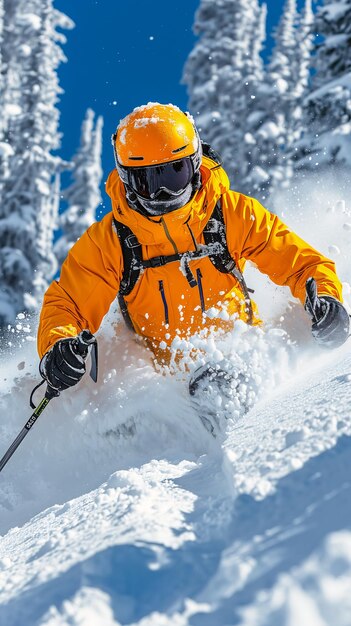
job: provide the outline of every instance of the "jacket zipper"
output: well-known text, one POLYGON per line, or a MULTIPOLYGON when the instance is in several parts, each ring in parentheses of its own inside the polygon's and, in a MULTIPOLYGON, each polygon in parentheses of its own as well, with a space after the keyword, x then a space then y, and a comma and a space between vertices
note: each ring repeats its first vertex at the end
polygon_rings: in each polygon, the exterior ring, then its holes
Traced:
POLYGON ((202 282, 202 274, 200 269, 199 268, 196 270, 197 278, 197 282, 199 293, 201 305, 202 314, 203 313, 205 312, 205 305, 203 289, 202 282))
POLYGON ((165 323, 167 326, 169 323, 169 319, 168 306, 166 298, 164 289, 163 280, 160 280, 159 283, 159 289, 163 303, 164 307, 165 323))
POLYGON ((165 221, 163 217, 161 217, 161 220, 160 220, 162 224, 166 235, 168 239, 172 245, 175 252, 177 255, 179 252, 179 251, 175 242, 172 238, 170 234, 169 230, 165 221))

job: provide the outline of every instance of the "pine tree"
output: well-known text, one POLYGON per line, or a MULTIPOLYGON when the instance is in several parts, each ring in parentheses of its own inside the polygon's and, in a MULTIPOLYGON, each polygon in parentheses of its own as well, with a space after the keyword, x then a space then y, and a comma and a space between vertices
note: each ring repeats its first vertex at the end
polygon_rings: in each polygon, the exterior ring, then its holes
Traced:
POLYGON ((30 48, 26 39, 23 33, 28 19, 36 20, 36 26, 39 27, 38 16, 28 14, 27 4, 22 0, 2 0, 3 12, 3 39, 1 51, 1 121, 2 137, 7 143, 11 143, 9 132, 10 120, 20 114, 21 110, 20 106, 21 90, 21 72, 19 71, 23 60, 30 52, 30 48))
POLYGON ((186 63, 183 79, 188 86, 189 98, 189 108, 193 113, 202 138, 220 152, 225 166, 231 179, 238 188, 242 182, 244 165, 243 158, 245 151, 243 139, 245 132, 247 113, 247 100, 251 93, 251 77, 252 71, 250 55, 252 51, 252 38, 253 26, 256 22, 259 9, 258 0, 220 0, 215 3, 211 0, 203 0, 196 14, 194 31, 200 37, 186 63))
POLYGON ((296 0, 287 0, 275 36, 275 45, 266 76, 258 90, 256 109, 248 120, 250 127, 248 139, 251 143, 252 159, 252 167, 248 177, 252 193, 264 200, 276 189, 286 188, 290 184, 293 174, 293 160, 295 144, 303 132, 302 111, 302 103, 308 89, 313 41, 311 30, 313 19, 311 0, 307 0, 302 16, 298 16, 296 0))
POLYGON ((295 46, 296 42, 295 29, 297 18, 297 11, 296 0, 286 0, 286 2, 281 19, 275 34, 275 40, 276 44, 269 68, 271 78, 274 91, 279 97, 285 94, 289 94, 289 85, 294 79, 292 70, 295 65, 295 46))
POLYGON ((64 43, 65 37, 56 28, 70 28, 74 25, 66 16, 53 8, 52 0, 23 0, 16 4, 16 10, 12 17, 12 28, 16 33, 19 55, 13 68, 18 81, 18 114, 9 118, 7 132, 14 153, 10 160, 10 174, 4 182, 0 212, 0 323, 10 323, 19 311, 35 308, 47 285, 47 281, 56 270, 56 262, 52 251, 53 233, 56 226, 57 199, 53 193, 55 177, 63 162, 51 153, 59 147, 60 137, 58 130, 59 113, 56 106, 60 92, 57 75, 57 67, 65 59, 60 44, 64 43))
POLYGON ((305 126, 304 103, 310 88, 311 78, 312 58, 314 47, 315 36, 313 30, 315 18, 312 8, 312 0, 305 0, 304 9, 300 17, 297 44, 297 53, 295 63, 296 82, 293 94, 294 98, 294 109, 292 115, 292 144, 289 156, 294 167, 296 167, 296 155, 298 152, 298 146, 301 139, 305 132, 305 126))
POLYGON ((3 112, 4 84, 5 82, 3 57, 4 41, 4 9, 3 0, 0 0, 0 193, 2 188, 2 182, 8 171, 8 154, 7 147, 4 141, 4 117, 1 113, 3 112))
POLYGON ((266 133, 266 151, 268 155, 269 171, 269 190, 275 187, 281 188, 287 186, 292 174, 291 164, 288 155, 293 142, 293 112, 295 104, 295 93, 297 81, 297 66, 296 53, 297 35, 296 26, 298 18, 296 0, 286 0, 286 2, 278 28, 275 34, 275 45, 269 67, 269 84, 271 92, 270 106, 272 113, 265 126, 261 129, 261 133, 266 133))
MULTIPOLYGON (((4 75, 3 59, 4 37, 4 7, 3 0, 0 0, 0 106, 2 102, 3 93, 4 75)), ((2 126, 4 120, 0 119, 0 140, 2 137, 2 126)))
POLYGON ((248 60, 251 80, 257 83, 263 80, 265 75, 265 70, 262 55, 266 39, 267 6, 265 3, 261 7, 257 7, 256 15, 256 19, 253 23, 250 46, 248 56, 248 60))
POLYGON ((264 183, 268 180, 268 175, 264 168, 266 162, 262 159, 261 144, 259 140, 258 133, 267 115, 267 111, 270 94, 270 90, 266 88, 267 84, 266 72, 261 54, 266 40, 267 7, 265 4, 259 9, 256 20, 253 24, 252 40, 250 54, 253 66, 250 83, 250 93, 246 99, 246 107, 247 113, 243 139, 245 147, 245 156, 243 161, 246 168, 244 174, 243 187, 246 193, 260 197, 264 200, 264 183))
POLYGON ((305 0, 304 8, 301 17, 300 15, 297 43, 297 53, 295 61, 296 85, 294 95, 297 98, 304 98, 306 95, 310 85, 312 58, 315 36, 313 30, 315 19, 312 7, 312 0, 305 0))
POLYGON ((68 203, 68 207, 60 216, 59 225, 63 233, 62 237, 58 240, 55 246, 55 251, 59 264, 62 263, 71 247, 88 227, 95 221, 95 215, 97 207, 101 201, 100 186, 102 175, 101 157, 102 147, 102 134, 103 118, 99 116, 94 129, 94 112, 89 108, 82 126, 80 147, 72 161, 73 170, 72 175, 74 181, 72 185, 62 193, 68 203))
POLYGON ((305 101, 304 120, 306 131, 301 141, 297 147, 297 169, 304 169, 329 168, 334 165, 350 166, 351 160, 351 11, 351 0, 325 1, 323 6, 319 9, 316 19, 316 30, 323 39, 317 48, 315 67, 316 72, 313 81, 311 90, 305 101))
POLYGON ((18 78, 14 69, 19 53, 18 40, 14 17, 20 0, 0 0, 0 193, 2 193, 3 185, 5 180, 9 174, 9 162, 10 158, 13 154, 13 150, 10 143, 8 132, 9 120, 12 116, 16 116, 20 111, 17 101, 19 97, 18 78))

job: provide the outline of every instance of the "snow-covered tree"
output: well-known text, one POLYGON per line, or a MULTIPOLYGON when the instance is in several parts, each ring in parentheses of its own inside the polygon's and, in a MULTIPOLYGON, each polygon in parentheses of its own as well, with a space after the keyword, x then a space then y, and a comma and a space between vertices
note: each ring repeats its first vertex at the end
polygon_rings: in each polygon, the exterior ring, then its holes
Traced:
POLYGON ((4 45, 4 11, 3 0, 0 0, 0 193, 1 195, 2 181, 7 173, 7 161, 6 150, 3 154, 4 136, 3 117, 1 114, 3 110, 2 104, 3 102, 4 78, 3 63, 2 57, 2 53, 4 45))
POLYGON ((269 69, 275 93, 279 96, 289 93, 289 85, 294 82, 295 60, 295 48, 296 40, 295 29, 297 18, 297 9, 296 0, 286 0, 281 19, 275 34, 275 48, 271 60, 269 69))
POLYGON ((100 186, 102 175, 101 157, 102 147, 102 136, 103 118, 99 116, 94 127, 94 112, 89 108, 82 126, 80 146, 72 161, 73 170, 72 174, 73 182, 71 186, 62 193, 68 204, 68 208, 59 216, 59 225, 62 231, 62 236, 55 245, 55 251, 59 264, 63 262, 69 250, 86 229, 95 221, 95 215, 97 207, 101 203, 100 186))
POLYGON ((313 29, 315 21, 315 17, 312 7, 312 0, 305 0, 304 8, 300 17, 297 39, 297 51, 295 73, 296 71, 296 83, 294 95, 297 98, 304 98, 310 86, 312 58, 315 36, 313 29))
POLYGON ((9 132, 10 120, 15 117, 20 113, 21 86, 21 69, 22 61, 28 53, 28 44, 23 29, 23 21, 22 16, 28 14, 29 10, 24 0, 2 0, 3 12, 3 27, 1 53, 1 93, 0 97, 1 115, 1 140, 5 139, 6 143, 11 143, 9 132))
POLYGON ((295 92, 297 81, 297 68, 298 64, 297 51, 297 33, 296 26, 298 18, 296 0, 286 0, 282 16, 275 34, 275 44, 268 70, 268 85, 271 97, 267 99, 267 116, 259 131, 259 135, 262 143, 261 148, 266 157, 268 179, 265 184, 267 192, 275 186, 285 186, 291 177, 291 168, 290 161, 287 155, 293 140, 293 112, 295 104, 295 92))
POLYGON ((300 17, 297 44, 297 54, 295 67, 296 79, 295 89, 293 93, 294 97, 294 107, 292 117, 292 143, 289 155, 290 162, 296 168, 296 156, 299 150, 298 148, 300 141, 306 130, 306 121, 304 111, 304 105, 306 97, 310 90, 312 61, 314 48, 315 35, 313 29, 315 22, 315 18, 312 7, 312 0, 305 0, 304 8, 300 17))
POLYGON ((322 39, 317 48, 315 67, 316 72, 313 80, 312 89, 305 102, 305 121, 306 133, 297 147, 297 168, 313 169, 341 165, 349 166, 351 162, 351 9, 351 0, 325 0, 316 17, 316 30, 322 39))
MULTIPOLYGON (((3 62, 2 60, 4 44, 4 9, 3 0, 0 0, 0 98, 3 92, 3 84, 4 80, 3 71, 3 62)), ((2 119, 0 122, 0 133, 1 131, 2 119)))
POLYGON ((302 16, 297 13, 296 0, 287 0, 280 22, 275 34, 275 45, 266 75, 258 90, 255 110, 248 119, 249 131, 246 139, 251 144, 252 166, 247 178, 247 186, 250 187, 250 192, 264 200, 276 188, 286 187, 290 184, 293 173, 293 153, 295 144, 301 136, 304 129, 302 117, 302 104, 309 86, 313 37, 311 33, 313 14, 310 0, 306 0, 302 16))
MULTIPOLYGON (((15 3, 17 9, 12 15, 12 30, 16 33, 18 53, 17 66, 13 65, 13 74, 18 82, 18 110, 8 121, 6 130, 13 152, 10 162, 10 172, 4 182, 0 210, 0 323, 11 322, 20 310, 35 308, 46 287, 47 281, 57 269, 52 249, 53 235, 57 220, 57 202, 54 185, 55 177, 63 162, 51 153, 59 147, 60 137, 58 130, 59 111, 56 107, 61 90, 58 83, 57 68, 65 58, 60 45, 66 39, 56 28, 71 28, 74 24, 65 15, 53 8, 53 0, 21 0, 15 3)), ((10 84, 14 91, 17 85, 10 84)), ((8 80, 10 66, 6 72, 8 80)))
POLYGON ((250 56, 253 52, 253 32, 259 12, 258 0, 220 0, 215 3, 211 0, 202 0, 196 14, 194 31, 200 37, 186 63, 183 80, 188 85, 189 99, 189 109, 193 113, 202 138, 220 152, 225 166, 232 181, 239 188, 243 173, 244 138, 247 113, 247 100, 252 94, 251 78, 255 73, 253 66, 254 60, 250 56))
POLYGON ((253 25, 252 41, 250 55, 254 69, 251 78, 249 91, 246 98, 246 117, 243 137, 245 149, 245 155, 243 161, 245 167, 244 174, 243 186, 246 193, 253 194, 257 196, 261 195, 263 185, 268 178, 268 176, 263 166, 265 164, 262 160, 261 145, 258 134, 267 115, 268 105, 271 95, 271 90, 267 83, 267 79, 266 72, 261 54, 263 48, 266 40, 267 6, 264 4, 259 10, 257 16, 256 21, 253 25))
POLYGON ((10 142, 8 130, 10 117, 17 115, 20 110, 17 103, 19 96, 19 73, 15 69, 18 65, 19 51, 19 33, 16 27, 15 15, 19 7, 20 0, 0 0, 0 194, 3 187, 4 181, 9 176, 9 163, 10 157, 14 154, 10 142))
POLYGON ((267 5, 263 4, 261 7, 257 7, 256 14, 256 18, 252 25, 251 39, 247 61, 249 72, 248 79, 250 79, 256 83, 263 80, 265 75, 265 70, 262 56, 262 52, 266 41, 267 5))

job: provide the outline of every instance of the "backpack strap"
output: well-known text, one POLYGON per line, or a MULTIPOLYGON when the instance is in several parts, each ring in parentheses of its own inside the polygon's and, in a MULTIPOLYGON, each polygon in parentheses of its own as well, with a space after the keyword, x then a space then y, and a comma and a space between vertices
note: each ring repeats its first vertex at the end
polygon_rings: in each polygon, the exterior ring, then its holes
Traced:
POLYGON ((143 269, 142 252, 142 248, 137 238, 130 228, 122 223, 113 218, 113 223, 121 245, 123 260, 123 273, 119 291, 117 297, 122 315, 127 326, 131 331, 136 332, 129 314, 127 304, 125 300, 125 296, 130 294, 137 282, 143 269))
POLYGON ((120 285, 119 293, 125 296, 130 294, 137 282, 143 269, 142 247, 136 236, 128 226, 118 221, 114 217, 113 221, 120 243, 122 249, 123 261, 123 266, 124 266, 122 279, 120 285))
POLYGON ((250 294, 254 291, 248 288, 246 282, 242 273, 237 266, 235 261, 229 253, 226 236, 226 227, 220 201, 218 201, 215 207, 211 217, 206 226, 203 232, 206 245, 210 247, 215 243, 220 244, 221 248, 220 254, 213 254, 209 253, 209 258, 216 269, 222 273, 231 274, 235 277, 239 284, 245 299, 246 306, 246 310, 248 317, 247 323, 252 326, 254 314, 250 294))
POLYGON ((223 161, 220 155, 217 151, 213 149, 211 145, 205 142, 201 142, 202 146, 203 155, 209 158, 213 161, 214 161, 215 165, 212 169, 213 170, 222 167, 223 161))

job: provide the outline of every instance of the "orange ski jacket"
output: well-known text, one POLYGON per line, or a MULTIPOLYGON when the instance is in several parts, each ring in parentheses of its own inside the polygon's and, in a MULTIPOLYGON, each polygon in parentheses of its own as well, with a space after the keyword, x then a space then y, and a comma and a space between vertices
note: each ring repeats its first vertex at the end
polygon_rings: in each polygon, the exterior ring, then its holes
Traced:
MULTIPOLYGON (((190 202, 180 209, 160 217, 145 217, 128 206, 123 185, 114 169, 110 174, 105 188, 112 199, 112 211, 89 228, 72 248, 62 266, 60 278, 49 286, 44 298, 38 333, 38 350, 41 357, 60 338, 74 336, 85 328, 95 333, 118 292, 123 270, 123 257, 113 218, 127 225, 137 237, 142 246, 143 258, 148 259, 194 250, 194 237, 199 245, 204 243, 203 231, 219 198, 221 203, 226 229, 228 249, 240 270, 244 270, 246 260, 250 260, 277 285, 288 285, 293 295, 304 304, 306 279, 312 276, 316 279, 319 295, 328 294, 342 301, 342 288, 333 263, 290 230, 276 215, 269 212, 256 200, 229 189, 229 181, 225 171, 207 157, 203 157, 201 169, 202 185, 190 202)), ((199 280, 197 286, 191 287, 181 270, 179 261, 160 267, 144 269, 132 292, 125 298, 135 331, 147 339, 154 352, 166 350, 176 336, 184 338, 203 328, 231 326, 237 318, 247 321, 247 312, 243 294, 235 277, 218 271, 207 257, 190 260, 192 272, 199 280)), ((255 324, 260 323, 255 306, 255 324)))

